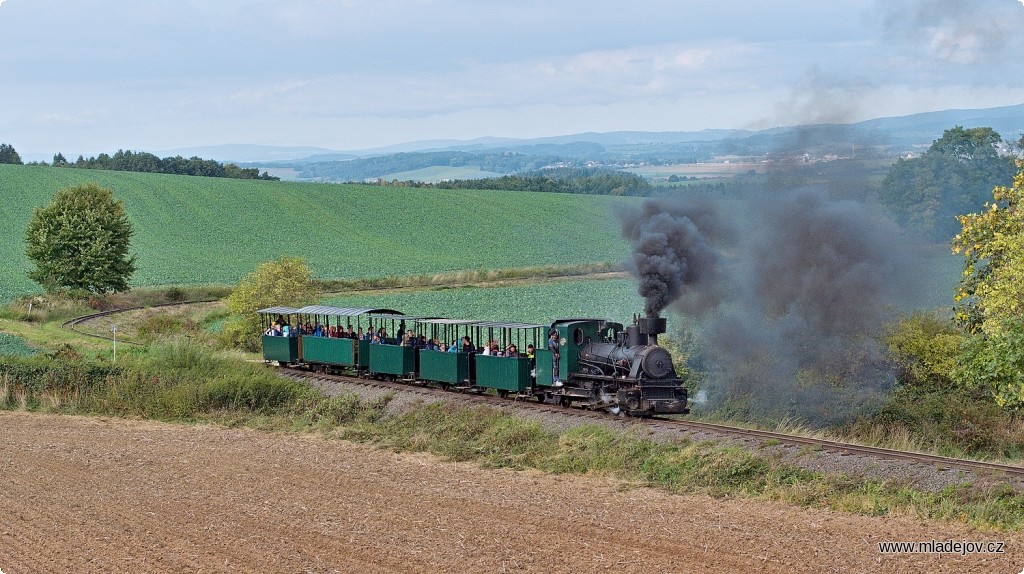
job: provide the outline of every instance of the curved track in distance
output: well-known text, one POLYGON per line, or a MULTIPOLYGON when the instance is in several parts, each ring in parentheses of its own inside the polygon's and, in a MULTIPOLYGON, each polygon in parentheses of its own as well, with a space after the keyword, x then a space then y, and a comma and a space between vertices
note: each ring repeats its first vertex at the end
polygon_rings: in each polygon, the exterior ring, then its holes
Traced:
MULTIPOLYGON (((113 340, 113 337, 107 335, 85 331, 78 328, 82 323, 102 317, 133 311, 150 308, 171 307, 214 302, 220 299, 206 299, 204 300, 196 300, 155 304, 106 310, 75 318, 66 321, 61 324, 61 327, 75 332, 81 335, 106 340, 113 340)), ((138 346, 143 344, 118 337, 118 342, 125 344, 134 345, 138 346)))

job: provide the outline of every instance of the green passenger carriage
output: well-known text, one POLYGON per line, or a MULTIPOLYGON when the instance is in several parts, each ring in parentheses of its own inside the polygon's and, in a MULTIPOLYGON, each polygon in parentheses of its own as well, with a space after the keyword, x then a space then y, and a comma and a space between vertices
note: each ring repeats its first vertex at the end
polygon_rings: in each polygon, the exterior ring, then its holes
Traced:
POLYGON ((470 334, 474 321, 438 318, 416 320, 415 327, 432 339, 436 339, 447 346, 454 345, 457 350, 452 353, 449 348, 444 351, 437 350, 419 349, 419 378, 425 381, 438 383, 444 388, 451 386, 467 388, 472 386, 471 353, 463 352, 461 348, 461 338, 470 334))
POLYGON ((276 306, 257 311, 261 321, 261 327, 264 332, 262 339, 263 356, 265 361, 274 361, 284 364, 295 364, 300 360, 298 337, 273 336, 266 334, 271 325, 279 318, 284 318, 289 323, 298 310, 292 307, 276 306))

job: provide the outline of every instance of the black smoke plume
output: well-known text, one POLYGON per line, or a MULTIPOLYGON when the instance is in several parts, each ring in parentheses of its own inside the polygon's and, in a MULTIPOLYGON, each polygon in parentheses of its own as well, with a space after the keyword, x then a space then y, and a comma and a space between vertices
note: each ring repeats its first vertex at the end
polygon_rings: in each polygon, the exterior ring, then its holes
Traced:
POLYGON ((645 299, 645 315, 656 318, 669 304, 682 298, 681 304, 693 313, 717 299, 717 266, 720 258, 711 244, 712 238, 721 234, 720 217, 711 203, 684 203, 661 199, 653 199, 645 202, 639 211, 628 212, 623 215, 623 234, 633 245, 633 253, 627 267, 638 278, 640 295, 645 299))
POLYGON ((881 399, 893 379, 877 334, 903 300, 907 261, 900 251, 896 228, 877 211, 862 202, 829 198, 822 190, 802 189, 790 191, 767 191, 725 212, 681 199, 648 201, 640 211, 624 219, 624 233, 635 245, 631 270, 637 277, 649 311, 659 311, 671 305, 693 325, 705 373, 704 391, 710 404, 744 416, 791 417, 815 423, 840 421, 881 399))

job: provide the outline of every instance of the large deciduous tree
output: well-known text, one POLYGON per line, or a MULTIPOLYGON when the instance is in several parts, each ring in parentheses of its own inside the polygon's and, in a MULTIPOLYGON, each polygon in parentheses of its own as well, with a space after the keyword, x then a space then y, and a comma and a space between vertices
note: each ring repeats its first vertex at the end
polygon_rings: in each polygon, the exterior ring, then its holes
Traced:
POLYGON ((960 230, 955 216, 981 209, 994 186, 1007 184, 1012 180, 1014 172, 1013 157, 999 153, 1004 141, 997 132, 987 127, 965 128, 957 126, 944 132, 921 157, 898 161, 892 167, 879 188, 879 199, 892 209, 900 223, 918 229, 936 240, 947 240, 960 230))
POLYGON ((67 289, 98 294, 128 290, 128 281, 135 270, 135 257, 129 255, 129 245, 133 230, 122 202, 114 199, 113 191, 92 184, 74 186, 58 191, 50 205, 35 209, 26 231, 26 254, 36 267, 27 274, 48 291, 67 289))
POLYGON ((1011 187, 996 186, 993 191, 993 200, 984 211, 958 217, 963 229, 953 241, 953 251, 966 257, 964 273, 956 295, 958 320, 972 336, 959 360, 957 376, 970 384, 988 387, 1001 405, 1016 407, 1024 405, 1024 162, 1017 163, 1019 169, 1011 187))

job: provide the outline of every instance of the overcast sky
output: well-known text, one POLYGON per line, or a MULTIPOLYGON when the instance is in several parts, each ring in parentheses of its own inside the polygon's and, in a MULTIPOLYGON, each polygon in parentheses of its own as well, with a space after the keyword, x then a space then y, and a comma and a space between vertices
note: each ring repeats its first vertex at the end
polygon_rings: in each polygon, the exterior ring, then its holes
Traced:
POLYGON ((481 136, 526 137, 624 130, 669 131, 715 128, 755 128, 823 121, 849 121, 951 108, 976 108, 1023 103, 1024 0, 711 0, 586 2, 455 0, 91 0, 0 0, 0 142, 12 143, 23 155, 88 155, 120 148, 154 150, 228 143, 317 146, 345 151, 425 139, 468 139, 481 136))

